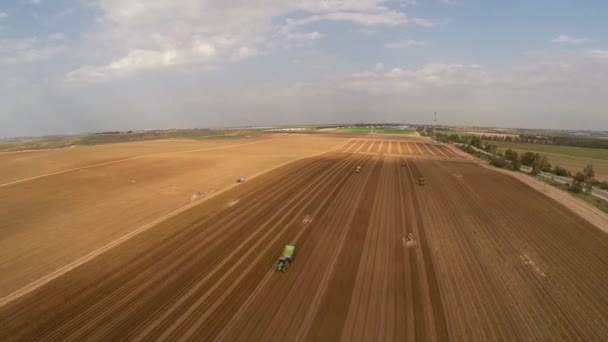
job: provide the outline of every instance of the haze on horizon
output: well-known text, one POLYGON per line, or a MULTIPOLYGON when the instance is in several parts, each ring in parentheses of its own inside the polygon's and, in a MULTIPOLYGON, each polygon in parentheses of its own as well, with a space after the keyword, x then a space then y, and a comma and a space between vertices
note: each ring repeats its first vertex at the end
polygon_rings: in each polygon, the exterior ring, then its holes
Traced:
POLYGON ((0 136, 40 135, 109 130, 355 122, 431 122, 433 112, 439 112, 441 124, 568 129, 608 130, 608 3, 600 0, 581 1, 551 0, 527 1, 437 0, 322 0, 181 0, 10 0, 0 3, 0 136))

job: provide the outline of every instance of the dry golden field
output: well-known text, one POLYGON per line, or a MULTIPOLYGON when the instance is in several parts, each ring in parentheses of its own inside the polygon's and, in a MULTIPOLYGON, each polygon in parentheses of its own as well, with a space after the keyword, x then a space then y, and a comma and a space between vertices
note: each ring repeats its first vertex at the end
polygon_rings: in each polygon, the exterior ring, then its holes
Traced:
POLYGON ((45 275, 130 232, 191 202, 193 194, 204 191, 204 198, 234 183, 236 177, 248 177, 277 165, 328 150, 347 140, 343 138, 319 136, 276 135, 250 139, 229 139, 203 141, 173 140, 127 143, 65 149, 0 154, 0 248, 2 255, 0 262, 0 298, 45 275))

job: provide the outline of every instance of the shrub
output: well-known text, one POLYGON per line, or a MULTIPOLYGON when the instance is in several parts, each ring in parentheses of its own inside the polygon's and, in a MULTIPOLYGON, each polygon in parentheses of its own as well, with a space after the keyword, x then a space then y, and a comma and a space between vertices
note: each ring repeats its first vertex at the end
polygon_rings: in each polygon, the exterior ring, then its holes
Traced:
POLYGON ((566 177, 570 176, 570 172, 563 168, 557 165, 555 165, 553 172, 554 174, 558 176, 562 176, 566 177))
POLYGON ((502 158, 498 157, 492 157, 490 161, 490 165, 500 168, 505 168, 509 165, 508 161, 502 158))

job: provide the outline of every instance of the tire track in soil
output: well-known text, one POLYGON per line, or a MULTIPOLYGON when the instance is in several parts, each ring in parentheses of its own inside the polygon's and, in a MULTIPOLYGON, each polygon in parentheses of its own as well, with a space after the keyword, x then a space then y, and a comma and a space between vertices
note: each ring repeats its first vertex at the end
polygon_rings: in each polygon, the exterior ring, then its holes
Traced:
POLYGON ((427 156, 436 157, 438 156, 432 152, 430 147, 429 144, 423 143, 425 144, 420 144, 418 145, 419 147, 422 146, 421 150, 423 150, 423 155, 427 156))
MULTIPOLYGON (((210 249, 206 245, 198 243, 194 244, 189 240, 188 245, 197 247, 197 249, 191 249, 186 253, 181 252, 175 260, 173 257, 166 259, 172 259, 172 264, 167 265, 163 265, 162 272, 154 272, 154 278, 150 279, 134 279, 130 281, 135 285, 131 288, 125 288, 123 285, 123 291, 117 293, 112 297, 118 297, 120 301, 116 301, 111 297, 106 299, 116 308, 113 310, 118 312, 123 316, 130 317, 129 311, 133 311, 136 307, 137 301, 131 299, 138 293, 144 293, 149 297, 160 284, 167 281, 167 277, 180 265, 187 260, 192 263, 200 260, 210 252, 198 253, 196 252, 201 249, 210 249), (118 308, 119 303, 125 303, 118 308)), ((231 222, 224 222, 219 220, 213 224, 220 227, 225 226, 233 226, 239 221, 247 217, 250 218, 260 217, 268 213, 268 210, 262 210, 256 207, 239 213, 231 222)), ((223 240, 215 239, 219 233, 223 234, 234 231, 241 226, 237 226, 227 231, 216 230, 215 233, 205 237, 205 242, 212 242, 216 244, 223 240)), ((109 312, 107 309, 105 315, 113 320, 117 320, 121 316, 116 316, 117 312, 109 312)), ((279 194, 275 193, 271 193, 267 198, 280 198, 279 194)), ((289 190, 282 193, 283 198, 289 196, 289 190)), ((263 197, 258 203, 264 203, 263 197)), ((96 320, 100 320, 99 315, 96 320)), ((80 329, 85 328, 80 325, 80 329)), ((95 325, 99 325, 98 321, 95 325)), ((143 304, 145 302, 139 301, 143 304)), ((290 180, 286 180, 286 183, 290 180)))
POLYGON ((369 310, 376 311, 369 308, 369 293, 371 290, 371 283, 375 277, 370 272, 373 268, 374 261, 379 232, 376 221, 380 215, 378 214, 381 209, 381 205, 384 201, 384 197, 380 195, 386 182, 386 179, 384 158, 382 158, 378 187, 376 190, 377 194, 372 208, 370 221, 367 229, 368 231, 363 247, 361 261, 357 273, 350 306, 341 340, 351 341, 356 338, 361 339, 365 339, 364 334, 369 330, 368 325, 372 323, 367 321, 367 315, 369 310))
MULTIPOLYGON (((552 215, 548 217, 541 217, 534 204, 553 201, 538 192, 534 191, 530 196, 520 200, 531 204, 523 204, 521 214, 529 218, 524 222, 517 220, 509 210, 492 199, 486 201, 489 207, 496 208, 496 215, 501 214, 501 218, 505 223, 502 228, 512 231, 508 238, 516 256, 517 275, 528 276, 525 284, 537 292, 536 298, 550 301, 545 303, 538 302, 539 307, 552 307, 552 310, 542 310, 543 315, 552 315, 551 322, 561 322, 544 324, 557 325, 561 329, 565 327, 575 328, 579 338, 586 334, 585 339, 594 339, 602 334, 591 337, 590 333, 608 330, 606 325, 581 328, 593 320, 582 316, 601 316, 603 308, 607 307, 606 295, 603 299, 604 304, 598 304, 602 301, 593 285, 586 289, 582 289, 577 285, 585 283, 601 271, 606 262, 592 262, 601 254, 593 253, 583 257, 577 251, 586 253, 590 249, 594 248, 593 244, 583 242, 584 230, 576 232, 568 228, 571 220, 580 218, 573 216, 552 215), (520 259, 521 253, 529 253, 537 263, 550 256, 549 264, 542 263, 544 270, 552 264, 548 277, 554 278, 552 273, 558 273, 569 265, 576 265, 562 276, 555 275, 555 279, 562 279, 557 282, 541 277, 529 267, 523 264, 520 259), (573 286, 566 290, 550 291, 553 285, 573 286), (532 229, 522 226, 522 223, 531 227, 554 227, 554 232, 547 229, 532 229), (563 306, 563 300, 572 301, 574 305, 563 306), (587 302, 594 306, 581 311, 587 302), (554 250, 561 250, 558 254, 550 253, 554 250), (594 299, 589 299, 588 294, 594 294, 594 299), (577 263, 580 259, 586 262, 577 263), (573 278, 578 281, 572 283, 573 278), (583 271, 577 274, 578 269, 583 271)), ((506 178, 502 175, 496 181, 504 182, 509 189, 520 189, 525 192, 526 185, 511 178, 506 178)), ((505 201, 511 201, 514 193, 509 192, 505 194, 505 201)), ((565 208, 556 203, 555 212, 562 212, 565 208)), ((565 336, 570 334, 569 330, 564 330, 560 335, 565 336)), ((596 284, 603 283, 598 277, 596 284)), ((586 232, 595 232, 595 230, 590 230, 586 232)), ((604 250, 603 245, 599 250, 604 250)))
POLYGON ((334 201, 335 208, 328 211, 336 214, 327 217, 327 222, 320 225, 332 229, 325 232, 324 237, 315 244, 315 249, 311 254, 310 260, 302 271, 302 279, 298 281, 292 290, 297 293, 304 293, 297 290, 299 284, 315 284, 315 287, 310 287, 310 294, 299 297, 295 295, 289 297, 290 301, 284 306, 289 309, 283 315, 276 313, 274 322, 261 339, 280 340, 290 338, 301 340, 306 332, 324 294, 326 283, 330 279, 335 263, 335 259, 340 252, 347 232, 355 213, 353 204, 358 202, 362 193, 362 184, 370 175, 369 171, 356 176, 343 190, 334 201), (276 327, 283 327, 283 332, 277 333, 276 327), (310 266, 307 272, 306 266, 310 266))
MULTIPOLYGON (((130 315, 128 313, 128 311, 124 311, 124 316, 125 314, 128 318, 130 315)), ((281 209, 279 209, 279 212, 281 212, 281 210, 285 210, 286 206, 281 209)), ((220 265, 221 265, 221 261, 219 264, 218 263, 214 263, 214 265, 220 265)), ((230 250, 236 247, 230 247, 232 248, 227 248, 227 250, 230 250)), ((127 308, 130 308, 130 306, 127 306, 127 308)), ((113 318, 114 320, 116 319, 114 318, 113 318)), ((115 330, 115 328, 112 329, 115 330)), ((276 207, 275 210, 276 212, 276 207)), ((267 215, 268 217, 268 212, 267 215)), ((237 245, 232 245, 235 246, 237 245)), ((218 266, 213 266, 216 267, 218 266)), ((209 275, 208 273, 207 276, 209 275)), ((121 313, 123 313, 122 311, 121 313)))
MULTIPOLYGON (((315 199, 320 198, 325 198, 323 203, 327 203, 328 200, 334 197, 333 193, 334 194, 338 193, 343 188, 344 184, 340 182, 332 188, 333 190, 329 196, 322 196, 322 193, 317 196, 317 198, 313 198, 307 205, 312 206, 317 205, 316 211, 312 215, 316 216, 320 210, 325 206, 323 205, 318 205, 316 203, 315 199)), ((194 336, 192 334, 196 329, 198 327, 203 326, 203 323, 209 316, 213 310, 213 306, 210 310, 206 308, 204 315, 195 322, 192 327, 189 333, 182 337, 188 338, 194 336)), ((207 329, 199 331, 205 335, 199 334, 193 337, 197 339, 208 339, 209 337, 207 329)), ((290 240, 296 242, 299 237, 308 230, 306 225, 304 230, 300 230, 295 238, 296 240, 290 240)), ((304 216, 308 212, 306 208, 302 208, 299 214, 295 217, 300 217, 304 216)), ((294 223, 301 222, 297 219, 290 224, 291 226, 294 223)), ((223 295, 225 296, 229 295, 228 291, 224 291, 223 295)), ((221 300, 215 302, 218 306, 221 300)), ((237 283, 239 282, 231 282, 231 284, 237 283)), ((360 162, 356 159, 356 163, 360 162)), ((333 184, 336 182, 331 182, 329 183, 333 184)), ((296 225, 293 227, 297 227, 300 225, 296 225)), ((270 252, 273 249, 269 249, 270 252)), ((241 305, 241 302, 237 303, 241 305)))
MULTIPOLYGON (((401 281, 405 290, 403 301, 404 303, 402 315, 404 319, 398 321, 404 322, 402 340, 409 341, 415 341, 416 336, 415 323, 415 315, 414 294, 416 290, 414 285, 413 274, 417 268, 415 262, 411 268, 412 263, 411 248, 406 247, 408 238, 413 235, 412 225, 410 222, 413 218, 413 214, 411 211, 411 206, 407 194, 414 190, 410 188, 409 177, 407 171, 404 166, 398 166, 400 170, 397 184, 399 191, 400 214, 403 224, 400 228, 401 237, 403 242, 397 250, 398 254, 395 259, 396 261, 401 260, 401 265, 397 268, 402 270, 402 277, 401 281)), ((400 164, 406 161, 402 157, 400 164)))
MULTIPOLYGON (((252 339, 260 340, 264 339, 263 334, 268 333, 272 334, 276 331, 277 323, 272 323, 276 318, 285 316, 285 314, 279 314, 279 312, 284 312, 290 308, 290 302, 294 297, 303 296, 309 292, 299 288, 312 282, 298 278, 302 275, 306 277, 307 273, 302 269, 293 269, 277 278, 269 286, 259 298, 253 299, 251 305, 254 311, 243 315, 245 321, 244 325, 251 329, 244 329, 236 336, 227 335, 229 340, 242 340, 246 341, 252 339), (260 307, 261 304, 263 308, 261 311, 255 309, 260 307), (271 299, 276 298, 282 298, 282 300, 271 299), (291 292, 298 295, 290 295, 291 292), (274 324, 274 328, 270 326, 274 324)), ((299 260, 305 262, 302 267, 307 267, 315 255, 311 249, 316 247, 319 239, 322 234, 319 230, 326 226, 327 220, 340 214, 337 212, 331 216, 325 216, 330 212, 331 202, 324 202, 329 205, 322 205, 319 213, 315 215, 320 218, 313 221, 314 226, 311 230, 307 230, 307 235, 302 238, 299 255, 299 260), (305 260, 301 258, 305 255, 310 256, 305 260)), ((281 325, 282 329, 287 329, 287 326, 281 325)), ((316 270, 308 273, 315 274, 316 270)), ((332 202, 336 202, 333 198, 332 202)))
MULTIPOLYGON (((351 227, 357 211, 347 207, 346 209, 350 209, 348 217, 344 222, 345 226, 340 235, 335 252, 329 262, 329 265, 321 281, 321 285, 314 297, 304 319, 297 324, 301 325, 295 338, 298 341, 303 341, 308 334, 313 321, 318 314, 322 301, 326 298, 328 286, 334 275, 334 270, 341 254, 342 254, 345 243, 352 227, 351 227)), ((364 182, 357 182, 360 183, 364 183, 362 187, 357 187, 354 196, 349 196, 350 201, 354 199, 354 203, 357 204, 362 202, 363 190, 371 178, 370 171, 366 175, 364 182)), ((373 171, 375 164, 371 167, 373 173, 373 171)))
MULTIPOLYGON (((485 222, 492 222, 492 220, 480 222, 476 219, 477 215, 483 214, 483 209, 477 210, 467 206, 469 199, 475 201, 475 197, 468 188, 460 188, 464 185, 459 182, 455 184, 446 184, 449 178, 441 177, 433 173, 427 174, 438 187, 453 190, 461 195, 457 202, 444 203, 447 198, 436 199, 438 206, 446 208, 448 212, 452 214, 459 213, 458 217, 448 220, 442 227, 450 227, 449 222, 457 226, 456 231, 450 238, 452 243, 458 250, 450 253, 454 258, 460 258, 458 265, 468 265, 465 269, 459 272, 459 279, 454 282, 470 284, 470 290, 460 291, 455 295, 462 298, 468 293, 465 303, 457 306, 458 310, 464 309, 467 315, 474 312, 483 317, 483 321, 469 317, 467 324, 467 333, 456 335, 475 340, 521 340, 517 333, 517 326, 512 323, 510 317, 504 309, 507 305, 504 301, 504 297, 497 296, 498 291, 491 282, 480 282, 481 279, 486 279, 491 276, 494 271, 504 267, 504 264, 488 265, 482 261, 490 259, 479 254, 481 245, 476 240, 485 222), (475 227, 477 237, 472 238, 468 231, 471 227, 475 227), (463 275, 471 272, 471 277, 467 278, 463 275)), ((461 316, 456 311, 451 314, 461 316)), ((442 169, 441 164, 437 169, 442 169)), ((492 253, 497 254, 493 249, 492 253)), ((426 203, 422 197, 422 202, 426 203)))
MULTIPOLYGON (((414 210, 417 234, 419 242, 427 280, 430 292, 430 298, 432 309, 432 314, 434 318, 434 328, 433 330, 436 334, 437 340, 446 342, 449 338, 445 314, 437 280, 435 269, 426 235, 425 229, 418 200, 416 197, 416 191, 410 192, 414 210)), ((416 165, 412 160, 408 160, 407 163, 410 176, 410 184, 415 183, 415 180, 422 176, 416 165)))
MULTIPOLYGON (((219 341, 226 340, 232 329, 242 317, 245 311, 250 308, 255 298, 262 295, 261 293, 268 282, 276 272, 274 270, 273 266, 267 273, 263 280, 256 288, 248 298, 246 302, 237 311, 215 339, 219 341)), ((301 244, 301 238, 303 233, 308 230, 304 228, 297 233, 296 237, 291 240, 293 245, 300 246, 301 244)), ((323 217, 327 206, 323 204, 318 207, 315 213, 310 216, 314 217, 323 217)), ((325 203, 330 199, 326 199, 325 203)), ((364 160, 363 164, 365 164, 364 160)))
MULTIPOLYGON (((197 308, 200 308, 203 301, 211 295, 207 294, 202 301, 200 296, 196 296, 199 298, 194 305, 187 305, 186 297, 182 297, 181 301, 173 305, 173 309, 165 311, 162 316, 156 319, 156 323, 149 325, 147 329, 138 336, 142 337, 152 332, 151 330, 156 331, 156 334, 160 334, 160 338, 170 335, 174 329, 180 328, 176 334, 189 326, 187 322, 189 317, 195 317, 197 308), (169 319, 170 313, 174 310, 178 310, 178 305, 180 311, 185 311, 185 313, 177 313, 169 319), (162 320, 163 324, 160 324, 162 320), (172 321, 175 323, 170 323, 172 321)), ((277 212, 274 217, 280 217, 280 221, 274 225, 271 229, 266 231, 265 238, 256 240, 255 244, 260 245, 270 238, 270 232, 277 229, 279 225, 284 219, 288 218, 287 213, 280 216, 281 212, 277 212)), ((239 255, 235 257, 238 263, 230 268, 227 272, 220 276, 218 273, 220 279, 224 278, 236 271, 238 264, 246 260, 245 255, 239 255)), ((189 291, 190 297, 196 292, 204 295, 207 289, 218 281, 209 277, 208 286, 199 289, 194 288, 189 291)), ((289 202, 293 203, 296 201, 301 204, 312 194, 305 191, 307 189, 301 189, 300 196, 296 196, 289 202)), ((327 179, 323 178, 317 177, 316 182, 316 186, 327 186, 327 179)), ((297 208, 287 205, 285 210, 289 213, 293 212, 297 208)), ((353 163, 351 158, 346 158, 346 167, 353 163)), ((328 177, 333 175, 341 169, 335 167, 332 172, 328 177)), ((267 225, 273 220, 268 220, 263 225, 267 225)), ((249 249, 248 254, 252 253, 253 249, 249 249)), ((260 253, 256 260, 263 254, 260 253)), ((243 244, 237 245, 242 248, 243 244)), ((220 267, 215 269, 219 271, 220 267)), ((266 242, 267 249, 269 248, 266 242)), ((229 283, 228 279, 226 282, 229 283)))
MULTIPOLYGON (((56 293, 57 291, 57 286, 51 286, 49 291, 39 291, 43 293, 34 301, 37 303, 36 308, 39 312, 36 318, 24 319, 23 320, 29 329, 18 329, 23 332, 28 331, 32 333, 31 329, 40 326, 39 336, 47 336, 49 330, 54 330, 58 328, 57 324, 61 319, 52 320, 53 317, 59 318, 72 317, 71 322, 75 316, 76 317, 75 311, 79 310, 78 306, 84 304, 86 308, 92 305, 100 297, 94 295, 94 290, 98 290, 102 286, 110 284, 110 280, 114 281, 114 284, 120 284, 124 281, 117 281, 118 279, 108 275, 112 274, 103 274, 105 277, 96 277, 96 269, 93 269, 93 279, 102 279, 102 282, 97 282, 91 281, 90 285, 82 289, 83 290, 72 294, 64 294, 64 296, 68 296, 71 300, 67 305, 63 304, 60 311, 53 310, 53 307, 58 304, 56 300, 48 300, 50 299, 54 299, 51 295, 46 295, 45 292, 56 293), (42 321, 45 321, 52 324, 45 329, 43 328, 42 321), (90 300, 91 302, 87 304, 84 303, 80 300, 90 300), (36 324, 27 323, 33 319, 36 324), (47 303, 46 308, 43 303, 47 303), (51 316, 48 311, 52 311, 51 316), (73 311, 70 313, 70 308, 73 311)), ((181 239, 187 234, 192 232, 192 225, 180 233, 173 236, 167 241, 162 241, 155 247, 146 251, 153 255, 148 255, 148 260, 153 260, 156 256, 154 253, 155 250, 164 244, 173 242, 175 245, 170 247, 175 249, 178 245, 175 242, 181 243, 181 239)), ((116 276, 121 276, 126 279, 130 278, 133 271, 136 270, 139 265, 136 263, 132 263, 118 272, 116 276)), ((73 288, 70 286, 62 286, 59 292, 60 294, 73 288)), ((73 272, 71 278, 76 278, 77 284, 82 282, 81 277, 74 277, 73 272)), ((22 314, 27 314, 29 311, 27 306, 21 310, 22 314)), ((16 319, 22 318, 18 315, 13 314, 9 317, 16 319)), ((103 293, 109 293, 105 288, 103 293)), ((300 163, 294 165, 294 167, 298 167, 300 163)), ((169 253, 166 259, 168 259, 171 255, 169 253)), ((12 306, 18 308, 18 304, 12 306)), ((6 322, 8 321, 3 319, 2 322, 6 322)), ((222 221, 217 223, 221 225, 222 221)), ((146 258, 142 261, 146 262, 146 258)), ((92 266, 96 266, 94 262, 92 266)))
POLYGON ((375 200, 382 164, 376 161, 371 172, 372 174, 364 186, 362 199, 357 205, 356 211, 352 226, 348 233, 347 238, 349 248, 342 250, 336 264, 336 268, 342 271, 334 276, 327 287, 326 298, 333 299, 322 302, 317 315, 311 325, 306 340, 311 341, 337 341, 342 334, 349 308, 358 268, 361 260, 361 250, 367 235, 367 231, 371 218, 371 209, 375 200))

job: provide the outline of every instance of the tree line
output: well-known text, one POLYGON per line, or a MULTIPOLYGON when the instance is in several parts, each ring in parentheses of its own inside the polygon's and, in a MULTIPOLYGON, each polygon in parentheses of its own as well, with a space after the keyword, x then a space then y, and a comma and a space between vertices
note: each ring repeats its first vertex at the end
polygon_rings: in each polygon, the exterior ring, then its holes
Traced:
POLYGON ((499 152, 497 146, 485 141, 482 136, 464 135, 437 133, 436 140, 444 142, 455 142, 465 145, 461 148, 466 152, 488 160, 490 164, 496 167, 510 169, 518 172, 523 165, 531 168, 531 175, 536 176, 541 172, 550 173, 560 176, 572 178, 572 184, 570 184, 570 190, 577 193, 582 191, 591 192, 593 186, 597 186, 604 190, 608 190, 608 182, 605 181, 601 182, 595 179, 595 173, 592 165, 588 165, 581 171, 574 174, 559 165, 552 166, 546 155, 532 152, 525 152, 520 155, 517 151, 510 149, 505 150, 504 154, 499 152), (487 152, 488 154, 479 153, 474 148, 487 152))
MULTIPOLYGON (((480 134, 482 135, 475 135, 482 140, 524 143, 543 144, 590 148, 608 149, 608 139, 604 139, 590 136, 568 135, 544 135, 530 134, 506 135, 480 134)), ((464 135, 452 134, 448 134, 437 132, 437 136, 441 135, 450 137, 455 142, 462 142, 457 140, 467 136, 474 136, 471 134, 464 135)), ((418 127, 419 133, 423 135, 432 135, 434 130, 432 127, 418 127)))

